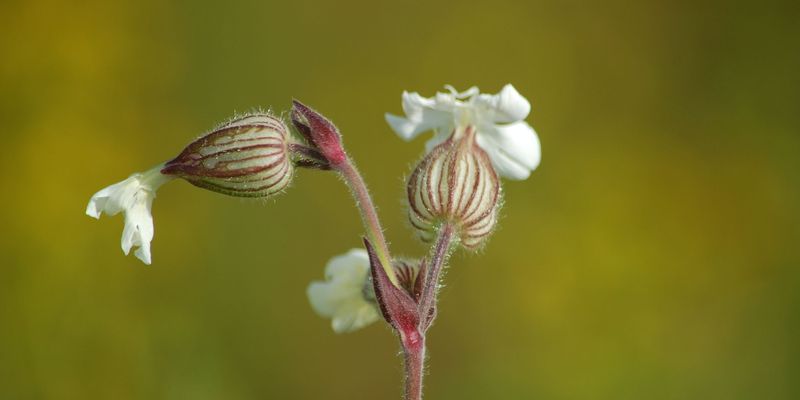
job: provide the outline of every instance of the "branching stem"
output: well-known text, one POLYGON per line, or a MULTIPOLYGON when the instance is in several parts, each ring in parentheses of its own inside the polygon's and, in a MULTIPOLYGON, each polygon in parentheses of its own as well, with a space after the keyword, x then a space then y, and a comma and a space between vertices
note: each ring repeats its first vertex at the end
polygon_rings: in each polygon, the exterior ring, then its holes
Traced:
MULTIPOLYGON (((400 332, 401 344, 403 349, 405 373, 405 385, 404 400, 422 400, 422 383, 424 374, 425 348, 425 333, 430 325, 434 310, 441 273, 455 241, 454 227, 448 223, 444 223, 439 229, 436 241, 431 249, 426 275, 420 278, 424 279, 423 289, 418 303, 421 321, 418 329, 411 332, 400 332)), ((399 284, 391 262, 391 258, 386 240, 378 218, 376 209, 363 179, 350 159, 346 158, 344 162, 332 166, 333 169, 339 172, 350 189, 360 213, 366 232, 367 239, 375 246, 375 251, 390 280, 398 287, 399 284)))

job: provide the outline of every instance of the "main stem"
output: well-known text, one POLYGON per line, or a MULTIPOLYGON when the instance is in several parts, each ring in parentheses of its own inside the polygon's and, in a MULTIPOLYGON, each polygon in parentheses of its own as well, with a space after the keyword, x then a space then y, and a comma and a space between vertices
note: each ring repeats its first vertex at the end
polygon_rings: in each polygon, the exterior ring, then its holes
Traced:
POLYGON ((404 400, 422 400, 422 382, 424 371, 425 345, 425 337, 422 333, 416 340, 412 342, 404 337, 401 340, 403 346, 405 375, 405 381, 404 400))
POLYGON ((348 156, 343 163, 333 166, 342 176, 350 189, 360 213, 366 232, 366 236, 375 248, 378 257, 381 262, 383 267, 391 281, 398 286, 398 281, 396 275, 393 270, 389 250, 378 218, 376 209, 364 181, 362 177, 355 167, 351 159, 348 156))

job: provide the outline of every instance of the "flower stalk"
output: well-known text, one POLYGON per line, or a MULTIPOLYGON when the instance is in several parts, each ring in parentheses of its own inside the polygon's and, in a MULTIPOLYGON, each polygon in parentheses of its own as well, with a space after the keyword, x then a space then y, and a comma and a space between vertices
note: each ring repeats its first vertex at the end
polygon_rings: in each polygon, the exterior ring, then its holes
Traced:
POLYGON ((421 331, 425 332, 428 330, 435 317, 436 311, 436 301, 442 273, 444 267, 450 254, 455 246, 457 237, 454 236, 454 229, 453 225, 449 223, 445 223, 440 228, 435 242, 431 249, 430 261, 427 267, 422 290, 419 301, 419 308, 420 314, 425 316, 424 324, 421 331))
POLYGON ((378 216, 376 209, 363 178, 355 167, 350 158, 346 157, 345 162, 335 167, 338 173, 339 172, 350 189, 360 213, 365 229, 367 238, 376 245, 375 251, 380 261, 383 266, 389 266, 384 268, 389 278, 394 285, 400 285, 394 271, 391 267, 391 258, 388 247, 378 216))

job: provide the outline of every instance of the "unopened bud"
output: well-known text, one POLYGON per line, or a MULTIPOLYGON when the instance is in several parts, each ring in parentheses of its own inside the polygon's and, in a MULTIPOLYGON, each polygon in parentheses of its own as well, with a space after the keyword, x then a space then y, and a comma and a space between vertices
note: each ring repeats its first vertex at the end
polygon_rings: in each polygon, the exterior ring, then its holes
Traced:
POLYGON ((325 159, 330 166, 334 166, 339 165, 345 161, 346 157, 343 147, 342 147, 340 134, 337 128, 325 117, 297 100, 293 100, 292 117, 292 122, 295 127, 303 136, 309 144, 314 146, 325 159))
POLYGON ((407 187, 409 207, 409 220, 422 240, 428 242, 432 240, 438 227, 444 223, 452 224, 455 228, 462 245, 468 248, 478 248, 488 237, 495 227, 500 197, 500 182, 488 156, 475 142, 474 130, 468 126, 464 131, 458 131, 446 141, 433 148, 418 165, 410 176, 407 187))
POLYGON ((294 167, 289 156, 288 146, 288 128, 281 120, 271 115, 259 113, 245 116, 227 123, 188 145, 178 157, 166 163, 161 172, 168 175, 173 175, 184 179, 196 186, 228 195, 242 197, 265 197, 279 192, 288 186, 292 179, 294 167))
POLYGON ((401 340, 405 343, 409 341, 419 343, 420 334, 418 330, 420 320, 418 306, 411 294, 403 288, 395 286, 389 278, 380 260, 370 242, 365 237, 364 242, 369 258, 374 288, 375 297, 384 319, 394 327, 401 336, 401 340))

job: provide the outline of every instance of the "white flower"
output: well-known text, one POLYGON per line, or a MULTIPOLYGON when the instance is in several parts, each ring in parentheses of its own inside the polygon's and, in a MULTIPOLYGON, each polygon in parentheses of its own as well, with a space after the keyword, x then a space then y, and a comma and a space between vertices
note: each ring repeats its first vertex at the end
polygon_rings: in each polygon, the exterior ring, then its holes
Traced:
POLYGON ((307 290, 307 294, 312 307, 320 316, 332 318, 332 328, 337 333, 351 332, 368 325, 380 318, 369 277, 370 267, 367 252, 362 249, 353 249, 345 254, 334 257, 327 264, 325 270, 326 282, 317 281, 310 284, 307 290))
POLYGON ((539 164, 541 157, 540 142, 534 129, 524 121, 530 111, 530 104, 511 84, 507 84, 497 95, 481 94, 476 86, 460 93, 451 86, 445 86, 447 93, 440 92, 431 98, 425 98, 416 93, 403 92, 402 104, 406 117, 401 117, 386 113, 386 120, 394 131, 405 140, 410 140, 427 130, 433 130, 436 135, 426 143, 427 151, 446 140, 456 129, 472 126, 477 130, 476 140, 479 146, 486 151, 499 175, 509 179, 520 180, 526 179, 539 164))
POLYGON ((127 256, 132 246, 140 247, 135 251, 135 256, 146 264, 151 264, 150 243, 154 234, 153 219, 151 213, 152 202, 156 195, 156 191, 160 186, 173 178, 160 173, 161 165, 143 173, 135 173, 125 180, 105 188, 96 193, 90 200, 86 210, 87 215, 99 219, 102 213, 112 216, 124 211, 125 217, 125 226, 122 234, 121 243, 122 249, 127 256))

